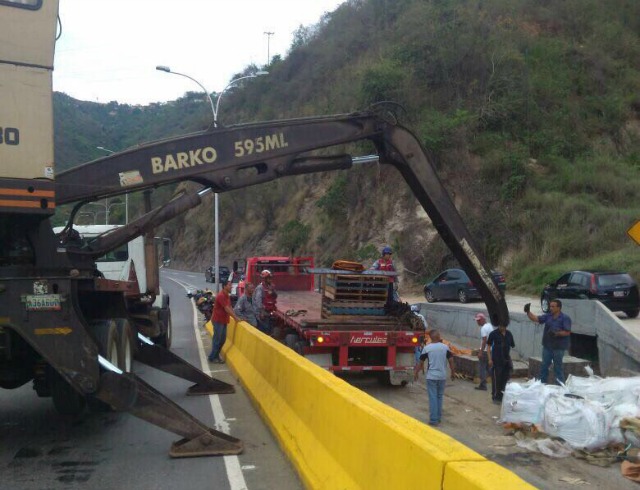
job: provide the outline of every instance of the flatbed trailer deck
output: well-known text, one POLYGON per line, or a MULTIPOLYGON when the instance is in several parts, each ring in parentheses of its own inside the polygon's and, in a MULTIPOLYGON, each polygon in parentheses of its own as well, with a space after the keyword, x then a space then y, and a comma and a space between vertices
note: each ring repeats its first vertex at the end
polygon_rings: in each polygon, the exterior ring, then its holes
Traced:
POLYGON ((322 295, 316 291, 283 291, 278 293, 278 307, 274 314, 278 326, 283 328, 282 335, 286 344, 293 348, 302 355, 332 372, 357 371, 379 371, 383 380, 395 384, 406 384, 413 368, 414 360, 414 351, 419 342, 420 331, 413 330, 410 324, 396 317, 383 316, 335 315, 328 318, 322 318, 322 295))

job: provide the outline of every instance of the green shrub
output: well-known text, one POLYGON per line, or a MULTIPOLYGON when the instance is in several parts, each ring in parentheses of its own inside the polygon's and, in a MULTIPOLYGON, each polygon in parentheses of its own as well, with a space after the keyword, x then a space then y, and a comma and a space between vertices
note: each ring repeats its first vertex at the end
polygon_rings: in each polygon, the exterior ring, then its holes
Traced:
POLYGON ((346 218, 347 214, 347 196, 346 192, 347 186, 347 178, 343 175, 339 175, 333 182, 325 194, 318 200, 316 204, 325 214, 330 220, 346 218))
POLYGON ((377 248, 372 244, 367 244, 356 251, 355 255, 357 260, 357 261, 361 262, 372 261, 379 257, 379 252, 377 248))
POLYGON ((360 98, 363 105, 368 105, 376 102, 399 99, 399 95, 405 72, 400 64, 392 60, 386 59, 380 61, 372 67, 363 72, 360 91, 360 98))
POLYGON ((311 227, 302 223, 297 220, 290 220, 280 230, 278 238, 278 244, 279 248, 287 253, 291 252, 293 254, 301 249, 305 245, 309 238, 311 227))

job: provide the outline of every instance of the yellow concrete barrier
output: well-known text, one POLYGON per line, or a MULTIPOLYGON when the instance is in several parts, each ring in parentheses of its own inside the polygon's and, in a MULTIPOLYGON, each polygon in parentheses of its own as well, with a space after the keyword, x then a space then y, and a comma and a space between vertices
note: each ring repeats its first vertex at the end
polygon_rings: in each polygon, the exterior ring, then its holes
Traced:
POLYGON ((517 476, 492 462, 448 436, 378 401, 309 361, 246 323, 236 325, 231 321, 224 350, 227 363, 237 375, 265 420, 269 425, 308 488, 321 489, 456 489, 533 488, 517 476))

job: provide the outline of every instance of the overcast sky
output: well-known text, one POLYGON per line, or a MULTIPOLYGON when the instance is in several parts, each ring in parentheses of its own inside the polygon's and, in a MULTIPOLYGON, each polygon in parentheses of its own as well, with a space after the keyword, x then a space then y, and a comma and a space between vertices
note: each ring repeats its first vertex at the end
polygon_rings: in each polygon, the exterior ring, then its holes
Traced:
POLYGON ((77 99, 104 103, 114 101, 131 104, 144 104, 178 99, 187 92, 200 90, 197 84, 186 78, 155 70, 156 65, 164 65, 195 78, 210 92, 221 91, 235 74, 251 63, 261 66, 267 63, 268 54, 285 56, 291 44, 293 32, 301 25, 307 26, 317 23, 324 13, 332 11, 345 0, 60 0, 61 37, 56 44, 53 90, 63 92, 77 99), (270 37, 264 32, 274 32, 270 37))

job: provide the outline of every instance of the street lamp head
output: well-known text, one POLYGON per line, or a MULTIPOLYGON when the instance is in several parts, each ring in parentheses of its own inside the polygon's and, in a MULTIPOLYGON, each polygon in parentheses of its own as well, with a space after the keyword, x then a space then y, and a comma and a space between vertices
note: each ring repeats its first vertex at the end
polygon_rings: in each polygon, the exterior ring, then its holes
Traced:
POLYGON ((177 75, 188 78, 194 82, 202 89, 208 100, 210 104, 212 112, 214 125, 215 127, 215 122, 217 118, 216 114, 217 114, 213 101, 209 92, 199 81, 192 77, 188 75, 183 73, 175 72, 171 71, 170 67, 162 65, 157 65, 155 70, 163 71, 168 73, 177 75))
POLYGON ((267 75, 270 73, 267 71, 261 70, 254 73, 254 76, 262 76, 267 75))

